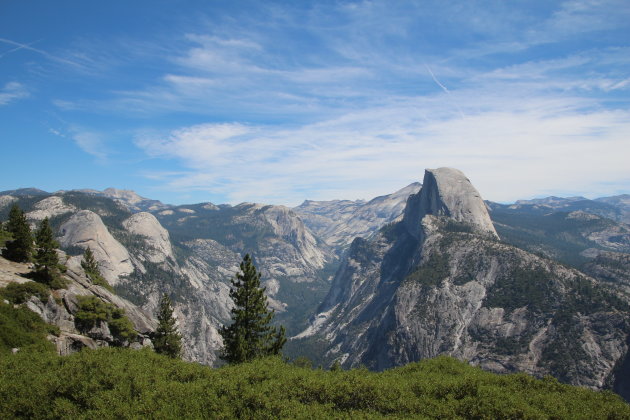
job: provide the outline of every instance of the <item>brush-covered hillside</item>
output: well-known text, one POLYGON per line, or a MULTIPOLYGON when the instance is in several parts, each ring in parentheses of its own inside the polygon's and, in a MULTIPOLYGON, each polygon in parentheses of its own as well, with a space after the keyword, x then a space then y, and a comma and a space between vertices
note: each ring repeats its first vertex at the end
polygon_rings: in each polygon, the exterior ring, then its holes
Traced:
POLYGON ((0 359, 0 412, 4 418, 50 419, 139 418, 293 419, 346 418, 376 419, 391 418, 518 418, 592 419, 630 418, 630 407, 616 395, 608 391, 598 392, 562 384, 551 377, 536 379, 525 374, 496 375, 447 357, 436 358, 377 373, 361 369, 329 371, 288 364, 279 358, 263 359, 250 363, 215 369, 158 355, 149 350, 101 349, 61 357, 49 352, 22 352, 0 359))

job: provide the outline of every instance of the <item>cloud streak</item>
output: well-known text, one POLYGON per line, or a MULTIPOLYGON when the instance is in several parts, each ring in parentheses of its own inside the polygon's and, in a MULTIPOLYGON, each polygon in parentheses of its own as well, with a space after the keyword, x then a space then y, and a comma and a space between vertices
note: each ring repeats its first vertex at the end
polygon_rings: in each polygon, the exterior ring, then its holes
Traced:
POLYGON ((3 88, 0 89, 0 106, 7 105, 13 101, 25 98, 29 96, 29 93, 25 86, 18 82, 10 82, 5 84, 3 88))

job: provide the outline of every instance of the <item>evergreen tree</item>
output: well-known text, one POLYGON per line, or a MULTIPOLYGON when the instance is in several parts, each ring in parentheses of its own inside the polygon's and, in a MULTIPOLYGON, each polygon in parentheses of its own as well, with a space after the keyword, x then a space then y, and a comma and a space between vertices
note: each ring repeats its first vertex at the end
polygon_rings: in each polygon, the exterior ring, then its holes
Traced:
POLYGON ((235 305, 231 311, 233 323, 228 326, 224 326, 219 330, 225 344, 221 354, 221 358, 231 364, 246 362, 260 357, 279 354, 286 340, 284 327, 282 326, 278 329, 270 325, 274 315, 274 311, 268 309, 267 299, 264 293, 265 289, 260 287, 260 276, 252 262, 251 258, 248 253, 240 264, 241 273, 237 274, 231 282, 233 287, 230 291, 230 295, 235 305))
POLYGON ((87 275, 91 277, 92 275, 96 274, 100 275, 100 272, 98 262, 95 260, 94 255, 89 246, 88 246, 84 252, 83 257, 81 262, 81 266, 84 270, 87 275))
POLYGON ((6 242, 6 248, 3 254, 5 257, 13 261, 20 262, 25 262, 29 261, 33 251, 33 238, 24 212, 15 203, 10 210, 9 217, 6 228, 7 232, 12 236, 12 240, 6 242))
POLYGON ((105 287, 108 291, 113 291, 113 289, 105 279, 100 272, 99 265, 95 258, 93 253, 89 247, 87 247, 83 255, 83 258, 81 262, 81 266, 84 270, 87 276, 95 285, 99 285, 105 287))
POLYGON ((160 300, 159 309, 157 316, 159 324, 153 336, 153 342, 154 348, 157 353, 166 355, 172 358, 176 358, 180 356, 181 350, 181 336, 177 330, 176 321, 173 315, 173 309, 171 301, 167 294, 164 294, 160 300))
POLYGON ((58 242, 54 240, 53 233, 49 223, 48 216, 41 223, 39 228, 36 233, 36 243, 35 266, 37 279, 53 287, 57 286, 59 274, 59 259, 56 250, 59 246, 58 242))

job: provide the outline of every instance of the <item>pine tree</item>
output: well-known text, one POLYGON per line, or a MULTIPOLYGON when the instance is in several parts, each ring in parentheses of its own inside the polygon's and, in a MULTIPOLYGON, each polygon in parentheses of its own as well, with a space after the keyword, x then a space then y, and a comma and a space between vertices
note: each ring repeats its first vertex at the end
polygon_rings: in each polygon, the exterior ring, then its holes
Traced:
POLYGON ((84 270, 87 276, 95 285, 99 285, 105 288, 110 291, 113 291, 113 289, 102 275, 99 268, 99 265, 95 258, 93 253, 89 247, 87 247, 83 255, 83 258, 81 262, 81 266, 84 270))
POLYGON ((164 294, 161 299, 159 305, 159 311, 157 315, 158 321, 158 326, 153 336, 153 342, 154 348, 157 353, 166 355, 172 358, 176 358, 180 356, 182 344, 181 343, 181 336, 177 330, 176 321, 173 315, 173 309, 171 301, 167 294, 164 294))
POLYGON ((6 248, 3 254, 5 257, 13 261, 20 262, 27 262, 29 261, 33 251, 33 238, 24 212, 15 203, 10 210, 9 217, 6 227, 7 232, 12 236, 12 240, 6 242, 6 248))
POLYGON ((58 286, 59 268, 59 259, 56 250, 59 246, 58 242, 54 240, 53 233, 49 223, 48 216, 41 223, 39 228, 35 235, 36 239, 36 247, 35 262, 36 276, 38 280, 53 287, 58 286))
POLYGON ((265 289, 260 287, 260 276, 252 262, 251 257, 247 253, 240 265, 241 273, 237 274, 231 282, 233 287, 230 291, 230 295, 235 305, 231 311, 233 323, 228 326, 224 326, 219 330, 225 344, 221 354, 221 358, 231 364, 246 362, 261 357, 279 354, 286 340, 284 327, 282 326, 278 329, 270 325, 274 315, 274 311, 268 309, 267 299, 264 293, 265 289))
POLYGON ((84 270, 87 275, 90 276, 96 274, 100 275, 100 272, 98 262, 95 260, 94 255, 89 246, 88 246, 84 252, 82 261, 81 262, 81 266, 84 270))

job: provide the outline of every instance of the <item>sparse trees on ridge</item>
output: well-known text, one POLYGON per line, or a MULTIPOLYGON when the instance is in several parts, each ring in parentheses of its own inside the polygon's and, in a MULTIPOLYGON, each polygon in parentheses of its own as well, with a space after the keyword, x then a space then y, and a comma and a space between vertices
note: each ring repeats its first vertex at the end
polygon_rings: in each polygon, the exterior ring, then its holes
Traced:
POLYGON ((231 364, 246 362, 261 357, 279 354, 286 341, 284 327, 277 328, 272 326, 271 322, 274 316, 274 311, 268 309, 267 297, 265 295, 265 289, 260 287, 260 275, 252 262, 251 257, 247 253, 240 265, 240 271, 231 282, 233 287, 229 292, 235 306, 232 310, 232 325, 224 326, 219 330, 225 344, 221 353, 221 358, 231 364))

